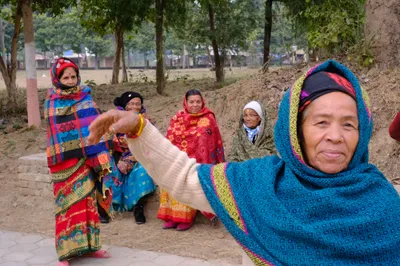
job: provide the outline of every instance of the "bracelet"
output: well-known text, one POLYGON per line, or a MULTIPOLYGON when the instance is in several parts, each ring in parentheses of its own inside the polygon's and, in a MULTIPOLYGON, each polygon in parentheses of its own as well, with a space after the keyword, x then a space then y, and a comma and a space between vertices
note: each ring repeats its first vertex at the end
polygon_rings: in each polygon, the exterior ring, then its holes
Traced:
POLYGON ((132 133, 127 134, 127 137, 133 139, 138 138, 142 133, 145 126, 144 116, 141 114, 138 115, 139 119, 139 122, 137 126, 140 128, 138 129, 136 134, 132 134, 132 133))

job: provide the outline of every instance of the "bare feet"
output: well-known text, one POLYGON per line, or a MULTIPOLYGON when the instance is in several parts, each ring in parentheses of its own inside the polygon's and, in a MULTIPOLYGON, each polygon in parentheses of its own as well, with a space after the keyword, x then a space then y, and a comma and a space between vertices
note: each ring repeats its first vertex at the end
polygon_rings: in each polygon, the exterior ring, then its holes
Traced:
POLYGON ((66 260, 62 260, 64 261, 59 261, 57 264, 57 266, 69 266, 69 262, 66 260))

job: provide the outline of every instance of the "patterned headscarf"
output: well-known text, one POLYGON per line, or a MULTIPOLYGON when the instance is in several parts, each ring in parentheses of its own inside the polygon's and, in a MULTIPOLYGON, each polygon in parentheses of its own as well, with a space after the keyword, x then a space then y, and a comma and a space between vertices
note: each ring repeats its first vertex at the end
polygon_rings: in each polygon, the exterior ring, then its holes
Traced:
POLYGON ((64 57, 60 57, 62 58, 57 59, 53 65, 50 71, 53 86, 57 88, 63 89, 67 89, 75 87, 80 85, 81 79, 78 66, 70 59, 64 57), (62 71, 68 67, 70 67, 74 68, 77 74, 77 84, 73 86, 69 86, 62 84, 60 80, 62 71))
POLYGON ((300 97, 300 105, 299 112, 302 112, 311 102, 324 95, 335 91, 342 92, 350 96, 355 100, 355 92, 350 82, 343 77, 335 73, 322 71, 311 75, 307 77, 307 78, 304 82, 300 97))
POLYGON ((298 79, 294 85, 285 95, 280 105, 277 122, 275 126, 275 141, 280 156, 269 156, 240 163, 227 163, 214 166, 202 165, 198 167, 198 174, 204 191, 211 206, 221 221, 257 266, 270 265, 398 265, 400 260, 399 248, 400 244, 400 199, 397 192, 385 177, 375 166, 368 163, 368 145, 372 132, 372 120, 368 96, 360 86, 356 77, 349 69, 332 59, 312 69, 298 79), (304 162, 298 136, 297 123, 302 89, 305 80, 313 74, 323 71, 337 74, 349 81, 354 89, 359 121, 359 141, 351 162, 345 170, 335 174, 328 174, 312 168, 304 162))

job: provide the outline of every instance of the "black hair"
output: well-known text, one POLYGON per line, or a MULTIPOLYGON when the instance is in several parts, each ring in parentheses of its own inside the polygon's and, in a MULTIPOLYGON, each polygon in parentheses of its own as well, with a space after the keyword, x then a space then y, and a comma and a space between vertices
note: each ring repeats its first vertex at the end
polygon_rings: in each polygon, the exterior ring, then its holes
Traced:
POLYGON ((188 98, 189 96, 198 95, 202 97, 202 95, 198 89, 192 89, 188 91, 187 91, 185 95, 186 100, 188 100, 188 98))

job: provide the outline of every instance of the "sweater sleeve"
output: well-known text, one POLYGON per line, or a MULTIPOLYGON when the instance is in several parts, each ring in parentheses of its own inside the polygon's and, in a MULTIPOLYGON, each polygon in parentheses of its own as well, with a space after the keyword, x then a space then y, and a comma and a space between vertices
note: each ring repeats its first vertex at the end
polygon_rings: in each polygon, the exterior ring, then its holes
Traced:
POLYGON ((399 111, 391 124, 389 128, 389 133, 392 138, 398 141, 400 141, 400 113, 399 111))
POLYGON ((127 139, 129 148, 134 156, 144 167, 149 175, 153 178, 155 182, 172 195, 178 201, 199 210, 214 213, 208 201, 200 183, 197 170, 198 164, 195 159, 190 159, 185 152, 181 151, 160 133, 151 123, 147 123, 141 135, 135 139, 127 139))

